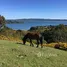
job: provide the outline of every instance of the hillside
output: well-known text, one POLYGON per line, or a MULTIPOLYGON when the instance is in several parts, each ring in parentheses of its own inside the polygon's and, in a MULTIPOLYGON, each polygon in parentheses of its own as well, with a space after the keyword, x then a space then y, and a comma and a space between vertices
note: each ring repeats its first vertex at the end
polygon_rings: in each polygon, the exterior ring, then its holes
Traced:
POLYGON ((19 20, 15 19, 17 20, 6 20, 6 23, 10 24, 13 23, 24 23, 23 20, 19 20))
POLYGON ((17 40, 21 41, 23 36, 27 33, 27 31, 21 30, 14 30, 10 28, 6 27, 4 27, 4 28, 0 30, 0 40, 6 40, 15 41, 19 41, 17 40))
POLYGON ((4 40, 0 40, 0 67, 67 67, 67 59, 66 61, 67 57, 67 52, 65 51, 60 50, 52 48, 46 47, 45 46, 42 50, 39 46, 39 48, 34 47, 30 47, 28 43, 25 45, 21 44, 23 45, 19 44, 15 43, 17 42, 8 41, 4 40))

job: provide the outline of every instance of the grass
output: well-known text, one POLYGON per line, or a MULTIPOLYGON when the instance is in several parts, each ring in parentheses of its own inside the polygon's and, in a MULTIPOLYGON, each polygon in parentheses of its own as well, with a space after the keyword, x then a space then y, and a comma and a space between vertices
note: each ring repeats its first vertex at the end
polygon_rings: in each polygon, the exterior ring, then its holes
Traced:
POLYGON ((60 50, 48 47, 44 47, 42 50, 39 46, 39 48, 29 46, 28 42, 26 45, 21 44, 17 44, 17 43, 12 41, 0 40, 0 67, 67 67, 67 51, 60 50))

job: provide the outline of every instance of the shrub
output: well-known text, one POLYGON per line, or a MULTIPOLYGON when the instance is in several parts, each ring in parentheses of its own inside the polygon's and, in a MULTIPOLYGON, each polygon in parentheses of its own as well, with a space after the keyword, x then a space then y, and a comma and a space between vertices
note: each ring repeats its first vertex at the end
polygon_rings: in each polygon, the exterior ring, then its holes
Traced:
POLYGON ((49 29, 49 30, 44 31, 43 33, 44 39, 45 40, 49 43, 54 42, 67 42, 67 26, 61 24, 59 25, 54 27, 49 29))

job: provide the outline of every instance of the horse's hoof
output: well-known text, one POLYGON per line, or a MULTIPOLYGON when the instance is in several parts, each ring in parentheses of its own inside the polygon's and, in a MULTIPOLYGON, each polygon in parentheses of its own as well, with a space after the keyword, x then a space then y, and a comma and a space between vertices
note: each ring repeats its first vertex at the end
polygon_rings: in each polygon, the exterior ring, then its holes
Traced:
POLYGON ((43 46, 40 47, 43 48, 43 46))
POLYGON ((38 48, 38 46, 35 47, 38 48))
POLYGON ((34 47, 34 45, 31 46, 34 47))

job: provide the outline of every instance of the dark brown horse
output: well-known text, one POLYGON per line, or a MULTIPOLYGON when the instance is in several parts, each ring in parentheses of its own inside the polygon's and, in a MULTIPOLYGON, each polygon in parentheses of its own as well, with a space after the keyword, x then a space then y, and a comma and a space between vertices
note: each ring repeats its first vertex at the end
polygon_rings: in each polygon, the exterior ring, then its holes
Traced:
POLYGON ((31 40, 30 41, 30 46, 34 46, 32 42, 32 39, 36 39, 37 41, 37 47, 38 47, 40 42, 41 46, 42 49, 43 45, 43 38, 41 34, 37 33, 28 33, 24 36, 23 40, 23 44, 25 44, 27 39, 31 40))

